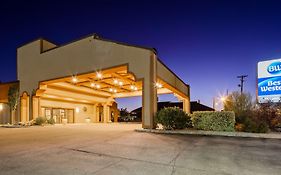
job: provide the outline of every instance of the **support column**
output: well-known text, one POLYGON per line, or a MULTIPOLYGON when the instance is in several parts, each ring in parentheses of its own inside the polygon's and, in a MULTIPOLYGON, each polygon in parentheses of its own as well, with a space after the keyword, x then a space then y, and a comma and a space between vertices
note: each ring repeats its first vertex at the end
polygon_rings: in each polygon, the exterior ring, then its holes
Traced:
POLYGON ((104 123, 106 123, 110 122, 110 108, 107 104, 103 104, 103 115, 104 123))
POLYGON ((34 96, 32 98, 32 109, 33 107, 32 114, 33 112, 32 116, 32 120, 34 120, 41 115, 39 115, 40 111, 39 98, 40 97, 34 96))
POLYGON ((182 100, 183 104, 183 111, 189 114, 190 114, 190 99, 188 98, 186 98, 182 100))
POLYGON ((154 122, 154 118, 157 111, 157 89, 155 88, 155 84, 157 80, 156 74, 157 74, 156 70, 157 62, 156 55, 154 54, 152 54, 150 59, 150 63, 149 73, 147 76, 146 75, 143 81, 142 96, 142 127, 147 129, 151 129, 156 127, 154 122))
POLYGON ((91 120, 92 123, 98 122, 98 117, 97 108, 97 104, 94 104, 93 107, 93 116, 91 120))
POLYGON ((182 102, 183 105, 182 108, 183 111, 189 114, 191 113, 190 110, 190 98, 188 97, 181 97, 180 95, 174 94, 177 98, 178 100, 182 102))
POLYGON ((25 92, 22 97, 19 99, 21 99, 20 102, 21 105, 20 106, 21 109, 20 110, 21 117, 20 122, 26 123, 25 122, 29 121, 29 97, 25 92))

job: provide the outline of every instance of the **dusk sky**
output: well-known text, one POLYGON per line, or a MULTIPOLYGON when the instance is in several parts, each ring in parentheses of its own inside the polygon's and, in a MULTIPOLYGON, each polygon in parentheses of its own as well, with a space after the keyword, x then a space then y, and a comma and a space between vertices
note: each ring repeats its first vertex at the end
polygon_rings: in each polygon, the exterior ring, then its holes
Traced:
MULTIPOLYGON (((191 87, 191 100, 199 100, 204 104, 212 106, 212 98, 221 94, 238 90, 239 80, 237 76, 243 74, 249 75, 245 83, 245 91, 250 92, 255 99, 256 73, 256 67, 258 61, 281 57, 281 1, 274 0, 254 1, 247 0, 239 1, 232 1, 228 0, 222 1, 209 0, 179 1, 126 1, 122 0, 116 1, 85 1, 81 0, 76 2, 56 1, 25 1, 21 3, 9 1, 0 5, 0 46, 1 50, 0 55, 1 62, 0 71, 0 81, 5 82, 16 80, 16 48, 41 36, 59 45, 82 37, 94 33, 104 38, 142 46, 153 47, 157 49, 159 58, 191 87)), ((140 98, 131 100, 120 100, 120 106, 132 109, 141 105, 140 98)), ((159 100, 177 100, 171 96, 164 96, 159 100)))

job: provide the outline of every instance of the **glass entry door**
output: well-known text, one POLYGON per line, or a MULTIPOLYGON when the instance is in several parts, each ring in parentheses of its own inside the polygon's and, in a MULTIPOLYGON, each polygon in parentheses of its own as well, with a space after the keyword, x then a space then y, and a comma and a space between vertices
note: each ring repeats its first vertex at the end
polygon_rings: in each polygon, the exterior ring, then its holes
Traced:
POLYGON ((68 123, 74 123, 75 122, 74 119, 74 110, 72 109, 68 109, 66 110, 66 114, 68 121, 68 123))
POLYGON ((73 123, 75 122, 74 117, 74 109, 70 109, 54 108, 48 108, 42 107, 41 109, 43 113, 47 120, 52 119, 50 118, 54 119, 55 123, 59 124, 62 123, 62 119, 67 119, 68 124, 69 123, 73 123))

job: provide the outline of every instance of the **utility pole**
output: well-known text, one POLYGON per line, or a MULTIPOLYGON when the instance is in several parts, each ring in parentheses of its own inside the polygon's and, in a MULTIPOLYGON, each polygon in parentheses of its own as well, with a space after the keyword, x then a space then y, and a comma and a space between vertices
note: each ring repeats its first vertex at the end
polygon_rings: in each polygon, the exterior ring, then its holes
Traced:
POLYGON ((245 78, 249 76, 247 75, 240 75, 242 76, 238 76, 236 77, 240 79, 240 84, 238 84, 238 87, 240 87, 241 93, 242 94, 243 93, 243 89, 245 78))

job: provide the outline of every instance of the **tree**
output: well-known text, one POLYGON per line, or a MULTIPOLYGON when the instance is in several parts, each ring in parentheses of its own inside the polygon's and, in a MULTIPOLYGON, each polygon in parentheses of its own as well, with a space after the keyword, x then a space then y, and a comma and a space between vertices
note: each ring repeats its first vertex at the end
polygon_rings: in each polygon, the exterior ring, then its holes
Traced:
POLYGON ((120 120, 123 121, 129 121, 130 119, 130 114, 128 110, 126 109, 128 108, 121 108, 120 111, 120 120))
POLYGON ((235 91, 237 92, 234 92, 229 95, 224 102, 224 110, 227 111, 234 111, 236 119, 236 122, 240 123, 244 123, 243 122, 246 116, 251 115, 252 107, 253 109, 252 99, 251 95, 248 93, 242 93, 235 91))
POLYGON ((15 117, 15 112, 17 108, 19 100, 19 89, 17 85, 13 85, 12 87, 11 85, 8 91, 8 104, 10 108, 11 114, 11 123, 15 123, 13 122, 15 117))

